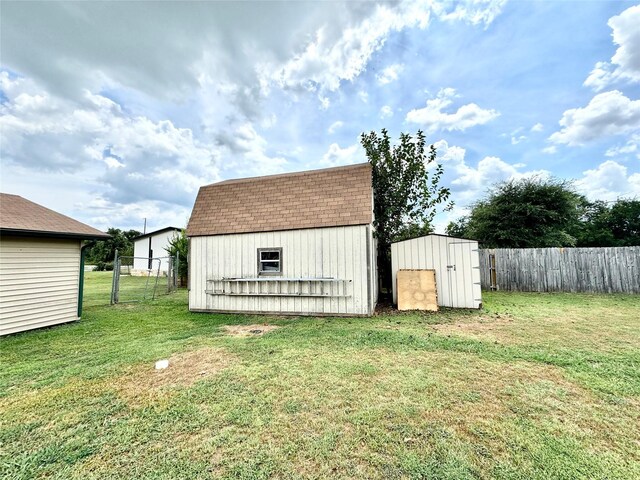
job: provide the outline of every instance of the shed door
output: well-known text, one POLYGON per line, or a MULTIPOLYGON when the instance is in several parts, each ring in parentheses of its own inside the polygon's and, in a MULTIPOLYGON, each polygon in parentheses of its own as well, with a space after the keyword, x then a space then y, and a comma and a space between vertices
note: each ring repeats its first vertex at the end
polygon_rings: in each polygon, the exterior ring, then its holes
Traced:
POLYGON ((474 308, 474 299, 473 284, 474 278, 471 257, 472 242, 454 242, 448 244, 448 260, 447 269, 448 273, 449 301, 447 306, 458 308, 474 308))

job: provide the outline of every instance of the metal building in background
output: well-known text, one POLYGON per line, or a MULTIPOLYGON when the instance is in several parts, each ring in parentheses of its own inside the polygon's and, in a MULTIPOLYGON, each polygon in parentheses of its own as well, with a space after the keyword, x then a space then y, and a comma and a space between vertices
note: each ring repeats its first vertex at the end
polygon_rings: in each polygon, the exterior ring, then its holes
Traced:
POLYGON ((397 288, 397 271, 404 270, 433 269, 436 273, 436 284, 439 306, 459 308, 480 308, 482 303, 481 294, 481 284, 478 242, 476 241, 435 234, 425 236, 391 244, 393 287, 393 302, 397 304, 398 293, 397 288))

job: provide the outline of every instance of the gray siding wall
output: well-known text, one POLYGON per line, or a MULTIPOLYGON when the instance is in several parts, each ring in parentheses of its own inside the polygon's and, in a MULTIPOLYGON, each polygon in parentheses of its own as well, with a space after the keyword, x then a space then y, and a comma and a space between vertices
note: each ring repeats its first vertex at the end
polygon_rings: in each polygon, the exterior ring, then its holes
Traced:
POLYGON ((370 315, 375 305, 376 293, 373 286, 375 282, 375 262, 370 263, 376 252, 370 225, 355 226, 199 237, 192 237, 190 241, 190 281, 189 304, 191 311, 232 311, 254 313, 276 313, 310 315, 370 315), (206 293, 212 281, 226 278, 257 278, 257 248, 282 247, 283 278, 332 278, 346 281, 346 297, 263 296, 249 295, 244 296, 214 295, 206 293))
POLYGON ((31 329, 49 326, 78 319, 77 314, 78 291, 80 256, 80 241, 72 240, 38 239, 3 237, 0 241, 0 336, 31 329))
POLYGON ((513 291, 611 293, 640 293, 640 246, 632 247, 508 249, 488 249, 480 250, 481 260, 482 288, 491 289, 489 258, 491 254, 495 254, 496 274, 498 290, 513 291))
POLYGON ((462 308, 479 308, 481 304, 480 269, 479 264, 478 243, 474 241, 438 235, 429 235, 391 244, 392 262, 393 302, 397 305, 397 272, 401 269, 434 269, 436 274, 436 284, 439 306, 462 308))

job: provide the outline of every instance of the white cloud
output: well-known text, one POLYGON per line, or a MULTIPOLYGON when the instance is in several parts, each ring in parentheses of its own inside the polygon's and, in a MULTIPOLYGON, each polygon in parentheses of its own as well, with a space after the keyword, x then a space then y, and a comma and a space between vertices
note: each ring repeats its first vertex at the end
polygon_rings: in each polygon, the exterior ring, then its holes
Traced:
POLYGON ((283 64, 265 65, 261 68, 263 75, 267 75, 269 81, 273 81, 285 88, 302 88, 308 90, 319 89, 333 91, 338 89, 341 81, 352 81, 364 70, 371 56, 383 46, 390 32, 413 27, 426 28, 430 18, 430 10, 427 4, 403 2, 396 5, 376 4, 372 13, 341 30, 329 28, 325 25, 316 31, 314 39, 308 43, 302 52, 283 64))
POLYGON ((85 203, 77 204, 75 208, 79 215, 87 216, 86 220, 90 225, 103 230, 116 225, 122 228, 132 228, 142 231, 145 218, 147 221, 147 232, 171 225, 178 227, 186 227, 190 212, 190 208, 149 201, 144 201, 128 204, 113 203, 101 198, 95 198, 85 203))
POLYGON ((3 148, 3 161, 6 165, 18 165, 40 171, 76 172, 90 170, 110 187, 103 193, 108 197, 130 202, 146 199, 170 202, 185 205, 190 203, 198 187, 205 181, 214 181, 218 175, 217 157, 213 147, 195 140, 190 129, 180 128, 168 120, 155 122, 145 117, 127 115, 117 103, 103 96, 86 91, 81 106, 50 95, 30 80, 19 78, 11 79, 5 73, 1 76, 7 101, 1 107, 0 132, 3 148))
POLYGON ((337 16, 337 18, 353 15, 355 11, 364 11, 368 8, 374 8, 363 16, 348 18, 352 22, 342 28, 332 28, 327 25, 318 29, 312 40, 307 43, 303 50, 284 63, 263 62, 260 68, 261 75, 265 83, 274 82, 284 88, 312 90, 318 89, 336 91, 342 81, 352 81, 364 71, 372 55, 382 47, 392 32, 412 28, 427 29, 432 14, 441 19, 488 25, 501 11, 504 4, 504 0, 466 0, 451 11, 449 2, 407 0, 390 4, 365 4, 337 16))
POLYGON ((385 85, 395 81, 399 78, 399 74, 403 71, 405 65, 401 64, 393 64, 383 69, 382 72, 375 76, 377 80, 380 85, 385 85))
POLYGON ((631 83, 640 82, 640 5, 636 5, 609 19, 608 24, 612 29, 613 41, 618 47, 610 62, 597 62, 594 69, 585 81, 584 85, 592 88, 596 91, 601 91, 613 82, 624 81, 631 83))
POLYGON ((359 143, 354 144, 345 148, 341 148, 337 143, 333 143, 329 147, 328 151, 323 156, 320 162, 323 167, 331 167, 352 164, 365 162, 366 158, 364 151, 359 143))
POLYGON ((614 81, 611 64, 607 62, 597 62, 594 68, 582 85, 589 87, 598 92, 604 89, 614 81))
POLYGON ((335 131, 343 127, 344 124, 345 123, 339 120, 331 124, 327 130, 328 134, 332 134, 336 132, 335 131))
POLYGON ((577 190, 592 200, 607 200, 612 201, 622 197, 640 197, 640 173, 630 173, 627 167, 612 160, 607 160, 594 169, 590 169, 583 172, 583 177, 575 182, 577 190))
POLYGON ((449 162, 455 166, 459 164, 464 162, 466 151, 464 148, 457 146, 453 145, 449 145, 447 141, 443 140, 440 140, 436 142, 435 141, 434 145, 436 149, 437 155, 438 160, 444 163, 449 162))
MULTIPOLYGON (((501 10, 503 2, 468 0, 453 6, 448 2, 426 0, 382 4, 345 2, 283 5, 201 2, 186 8, 168 2, 151 11, 143 4, 86 2, 69 4, 16 2, 2 6, 2 66, 23 76, 1 73, 2 93, 9 99, 0 104, 3 178, 15 178, 14 172, 33 172, 33 176, 74 175, 82 184, 82 193, 136 215, 142 212, 132 206, 145 205, 162 210, 161 204, 190 205, 198 186, 230 175, 271 173, 288 169, 287 158, 299 145, 283 145, 277 132, 286 130, 288 119, 265 111, 265 106, 284 105, 304 95, 320 101, 320 108, 329 108, 342 82, 351 81, 367 69, 372 58, 393 33, 412 28, 427 28, 431 18, 488 25, 501 10), (144 25, 143 32, 131 30, 130 24, 144 25), (264 131, 278 125, 271 133, 268 144, 264 131)), ((364 161, 354 146, 340 148, 337 144, 322 157, 325 162, 344 163, 353 155, 364 161)), ((281 136, 290 142, 304 144, 295 126, 281 136)), ((369 95, 359 86, 358 99, 368 103, 369 95)))
POLYGON ((40 174, 74 173, 81 177, 84 189, 91 181, 96 182, 94 197, 119 207, 142 202, 160 202, 174 205, 178 208, 190 207, 200 186, 221 179, 221 158, 235 159, 224 163, 225 168, 235 161, 239 165, 236 171, 251 174, 273 173, 281 171, 286 163, 285 158, 269 155, 266 140, 258 134, 250 123, 241 124, 226 136, 219 134, 216 145, 196 140, 191 129, 178 127, 168 120, 155 121, 143 116, 131 116, 116 102, 104 96, 85 91, 82 104, 63 100, 44 91, 33 81, 19 77, 11 78, 5 71, 0 77, 0 83, 7 99, 0 107, 0 129, 4 172, 29 169, 35 177, 40 174))
POLYGON ((595 139, 608 136, 626 134, 640 128, 640 100, 630 100, 619 91, 615 90, 595 95, 586 107, 567 110, 560 121, 561 130, 552 134, 548 139, 557 144, 566 144, 570 146, 576 146, 595 139))
POLYGON ((458 206, 465 206, 478 199, 489 187, 495 183, 507 180, 535 177, 549 177, 551 173, 545 170, 521 171, 526 165, 522 163, 510 164, 496 156, 486 156, 477 163, 475 167, 469 164, 465 158, 467 150, 458 146, 450 145, 444 139, 434 143, 437 153, 437 157, 444 167, 446 182, 450 184, 452 191, 452 198, 458 206))
POLYGON ((527 137, 523 135, 519 135, 521 136, 512 136, 511 139, 511 144, 514 145, 515 145, 527 139, 527 137))
POLYGON ((631 155, 635 155, 640 160, 640 134, 634 134, 624 145, 620 145, 610 148, 605 152, 605 156, 610 157, 619 157, 631 154, 631 155))
POLYGON ((543 124, 541 123, 537 123, 531 127, 530 131, 533 132, 541 132, 544 128, 543 124))
POLYGON ((426 107, 409 111, 406 116, 406 121, 419 124, 425 127, 428 131, 433 132, 440 130, 454 131, 455 130, 462 131, 474 126, 485 124, 499 116, 498 111, 482 109, 474 103, 467 104, 460 107, 453 113, 447 113, 442 111, 453 103, 453 99, 458 97, 454 88, 444 88, 440 90, 435 98, 427 100, 426 107))
POLYGON ((451 183, 454 185, 459 185, 477 192, 486 188, 495 183, 507 180, 515 180, 524 178, 539 177, 548 177, 552 174, 545 170, 540 170, 525 172, 520 172, 517 166, 510 164, 495 156, 487 156, 480 160, 475 168, 467 165, 463 165, 458 168, 459 177, 451 183))
POLYGON ((387 105, 384 105, 380 110, 379 116, 383 119, 393 116, 393 111, 391 107, 387 105))
POLYGON ((542 149, 542 152, 546 154, 554 154, 557 152, 557 148, 555 145, 551 145, 542 149))
POLYGON ((330 101, 328 97, 319 95, 318 98, 318 99, 320 102, 320 109, 322 110, 326 110, 328 109, 330 105, 330 101))
POLYGON ((226 159, 222 166, 227 172, 231 170, 236 174, 241 176, 274 174, 282 172, 288 161, 283 157, 269 154, 267 140, 259 134, 251 123, 247 122, 235 126, 233 129, 218 133, 216 137, 220 156, 226 159))
POLYGON ((451 4, 444 2, 439 3, 433 2, 434 11, 441 21, 456 21, 461 20, 474 25, 481 24, 487 26, 500 14, 502 9, 508 0, 475 0, 470 2, 459 2, 452 11, 445 11, 446 6, 451 4))

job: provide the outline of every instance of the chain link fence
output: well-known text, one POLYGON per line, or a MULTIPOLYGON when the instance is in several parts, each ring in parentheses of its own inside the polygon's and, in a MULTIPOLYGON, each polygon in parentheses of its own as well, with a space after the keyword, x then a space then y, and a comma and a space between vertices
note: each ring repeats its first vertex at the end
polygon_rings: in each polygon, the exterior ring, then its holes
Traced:
POLYGON ((172 256, 151 258, 145 257, 123 256, 116 255, 114 262, 114 267, 111 292, 111 304, 129 303, 155 299, 159 296, 169 294, 177 289, 177 258, 172 256))

